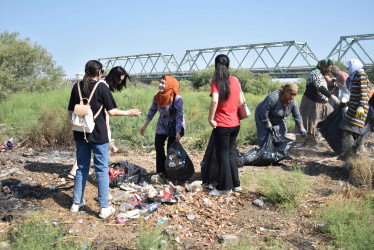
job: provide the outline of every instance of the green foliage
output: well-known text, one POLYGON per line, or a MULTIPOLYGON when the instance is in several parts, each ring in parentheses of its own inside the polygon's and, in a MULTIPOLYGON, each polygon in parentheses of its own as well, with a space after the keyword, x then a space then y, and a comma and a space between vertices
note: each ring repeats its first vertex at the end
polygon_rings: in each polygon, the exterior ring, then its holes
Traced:
POLYGON ((3 98, 9 93, 21 91, 29 91, 27 92, 50 90, 63 86, 65 82, 63 79, 63 71, 61 67, 56 66, 51 54, 41 46, 37 44, 32 44, 29 38, 21 39, 19 33, 9 33, 7 31, 0 33, 0 92, 3 98))
POLYGON ((195 89, 199 89, 204 86, 210 86, 210 84, 212 81, 213 76, 214 72, 214 65, 212 65, 207 68, 207 69, 202 70, 199 72, 196 71, 192 72, 191 80, 192 84, 195 89))
POLYGON ((136 241, 137 247, 135 248, 140 249, 170 249, 173 247, 172 246, 167 235, 162 233, 164 228, 165 227, 159 226, 158 226, 151 228, 145 228, 143 220, 141 220, 140 225, 139 235, 136 241))
POLYGON ((278 173, 267 171, 267 173, 259 178, 260 192, 264 196, 272 202, 276 204, 279 204, 284 207, 289 208, 295 207, 299 205, 304 194, 308 188, 308 184, 304 177, 303 173, 299 168, 295 167, 290 170, 292 171, 278 173))
POLYGON ((34 129, 38 129, 37 125, 41 120, 43 112, 42 111, 47 107, 51 110, 56 112, 55 118, 50 118, 51 120, 55 119, 59 120, 58 123, 62 122, 63 117, 66 117, 67 113, 67 108, 70 96, 71 89, 60 89, 58 90, 43 92, 36 92, 26 93, 22 92, 11 94, 7 99, 0 102, 1 107, 0 112, 0 123, 5 124, 4 129, 4 134, 8 139, 13 137, 15 143, 19 143, 31 135, 34 129))
POLYGON ((16 222, 10 229, 8 233, 8 241, 12 249, 77 249, 79 246, 74 242, 72 238, 67 238, 66 231, 65 227, 57 226, 58 227, 53 226, 51 219, 45 216, 45 214, 36 214, 32 215, 29 215, 25 220, 20 222, 16 222))
POLYGON ((371 83, 374 83, 374 65, 373 65, 367 70, 366 71, 366 72, 371 83))
MULTIPOLYGON (((241 85, 243 92, 250 93, 256 95, 263 95, 268 94, 276 90, 281 88, 282 84, 280 81, 274 81, 272 77, 267 74, 260 75, 256 77, 247 69, 230 69, 230 73, 238 79, 241 85)), ((209 91, 213 76, 214 72, 214 65, 212 65, 207 69, 205 69, 199 72, 192 72, 192 85, 195 89, 209 91)), ((303 89, 302 87, 299 93, 303 93, 303 89)))
POLYGON ((329 205, 323 208, 319 215, 319 217, 324 224, 324 225, 320 230, 333 236, 333 243, 337 248, 354 249, 371 249, 374 245, 374 226, 373 222, 374 218, 374 202, 373 194, 367 196, 363 199, 354 198, 346 199, 340 196, 335 197, 329 205))
MULTIPOLYGON (((1 102, 0 117, 0 122, 6 125, 2 127, 4 139, 14 138, 14 142, 18 143, 30 136, 34 145, 39 145, 57 147, 57 142, 67 145, 72 131, 64 120, 67 118, 67 108, 70 96, 71 89, 60 89, 52 91, 39 93, 38 92, 26 93, 21 92, 12 95, 1 102)), ((110 117, 110 124, 112 132, 112 137, 116 140, 116 144, 125 150, 137 148, 153 148, 154 142, 155 130, 159 114, 157 113, 148 126, 144 136, 140 135, 140 129, 143 125, 145 121, 154 96, 159 90, 152 86, 142 87, 133 85, 120 92, 115 92, 114 97, 119 109, 125 110, 134 108, 138 108, 142 113, 139 117, 110 117)), ((182 140, 183 145, 188 149, 197 149, 201 150, 205 149, 212 130, 207 121, 210 102, 209 92, 199 91, 181 91, 184 104, 184 113, 186 124, 186 133, 182 140)), ((267 95, 258 96, 248 93, 244 93, 252 113, 250 117, 241 121, 241 127, 238 139, 238 144, 257 144, 257 139, 256 128, 254 117, 256 107, 267 95)), ((289 131, 293 131, 294 122, 291 116, 286 119, 289 131)), ((301 96, 297 95, 297 100, 300 101, 301 96)))

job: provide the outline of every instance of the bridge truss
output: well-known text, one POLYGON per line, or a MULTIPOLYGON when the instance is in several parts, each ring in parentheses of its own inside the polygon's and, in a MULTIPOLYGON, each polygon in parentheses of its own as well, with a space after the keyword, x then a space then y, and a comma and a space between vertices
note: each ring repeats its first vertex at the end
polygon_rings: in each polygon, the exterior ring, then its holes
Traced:
MULTIPOLYGON (((230 67, 236 69, 240 68, 249 70, 255 75, 264 74, 266 73, 274 77, 281 78, 296 78, 306 74, 316 65, 318 60, 306 42, 288 41, 252 44, 201 49, 187 50, 179 64, 173 54, 156 53, 102 58, 97 59, 102 62, 106 71, 115 66, 123 66, 132 77, 143 81, 158 80, 162 75, 169 74, 174 76, 178 79, 190 79, 192 72, 196 71, 200 71, 209 67, 214 63, 214 58, 219 54, 226 54, 231 58, 230 67)), ((366 49, 366 41, 374 40, 374 34, 365 34, 361 35, 341 36, 339 41, 327 57, 337 61, 345 61, 352 58, 356 58, 363 62, 366 68, 371 67, 374 63, 373 59, 370 55, 374 54, 371 50, 369 54, 366 49)))
MULTIPOLYGON (((372 58, 369 54, 365 49, 365 47, 361 44, 370 40, 374 40, 374 34, 362 34, 364 35, 359 35, 341 36, 340 39, 333 49, 327 57, 334 60, 343 62, 349 59, 358 58, 365 66, 369 67, 374 64, 374 62, 372 58), (348 55, 351 58, 347 58, 348 55)), ((373 50, 369 53, 373 55, 373 50)))
POLYGON ((163 75, 168 74, 173 74, 176 70, 178 66, 177 60, 176 60, 174 54, 151 53, 153 54, 144 54, 127 56, 123 56, 103 58, 99 58, 98 60, 103 63, 104 70, 108 70, 116 66, 121 66, 125 68, 130 75, 135 77, 147 80, 158 79, 163 75))
POLYGON ((318 60, 317 58, 311 50, 307 43, 294 41, 284 41, 280 42, 264 43, 233 46, 210 48, 203 49, 187 50, 181 62, 178 67, 177 72, 186 72, 199 71, 207 68, 212 64, 214 64, 214 58, 219 54, 225 54, 229 56, 231 60, 230 65, 231 68, 244 68, 249 70, 256 74, 260 74, 267 73, 273 76, 281 78, 288 78, 297 77, 309 71, 311 67, 315 65, 318 60), (290 62, 285 65, 284 62, 290 62))

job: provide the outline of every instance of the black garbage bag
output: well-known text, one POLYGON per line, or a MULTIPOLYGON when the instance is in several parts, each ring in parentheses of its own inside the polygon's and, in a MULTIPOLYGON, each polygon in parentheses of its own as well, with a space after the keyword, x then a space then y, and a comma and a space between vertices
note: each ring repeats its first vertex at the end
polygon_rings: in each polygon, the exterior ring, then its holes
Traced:
POLYGON ((344 116, 344 105, 342 102, 340 105, 336 107, 332 113, 330 114, 323 120, 317 124, 317 128, 330 146, 336 154, 339 154, 343 153, 343 147, 342 138, 343 140, 342 132, 339 128, 339 125, 342 120, 344 116))
POLYGON ((194 171, 194 167, 192 162, 190 158, 187 153, 179 142, 175 142, 168 148, 167 155, 165 163, 165 174, 168 179, 173 182, 180 184, 187 180, 193 175, 194 171))
POLYGON ((244 154, 242 154, 241 159, 244 165, 259 166, 263 166, 274 165, 276 164, 286 157, 288 153, 296 143, 296 142, 283 136, 279 134, 279 126, 274 126, 272 132, 269 132, 268 138, 264 145, 260 148, 256 147, 244 154))
MULTIPOLYGON (((124 183, 135 183, 137 184, 143 181, 144 181, 144 176, 146 175, 146 171, 140 167, 132 163, 125 161, 119 161, 121 162, 112 163, 108 165, 109 171, 109 185, 112 187, 118 187, 120 186, 124 183)), ((96 173, 94 172, 93 171, 92 180, 97 181, 96 173)))
MULTIPOLYGON (((215 153, 215 145, 214 136, 212 132, 202 161, 200 164, 201 168, 201 178, 204 184, 210 184, 218 180, 218 166, 215 153)), ((239 151, 237 145, 235 147, 238 155, 237 160, 238 168, 243 167, 243 164, 240 152, 239 151)))

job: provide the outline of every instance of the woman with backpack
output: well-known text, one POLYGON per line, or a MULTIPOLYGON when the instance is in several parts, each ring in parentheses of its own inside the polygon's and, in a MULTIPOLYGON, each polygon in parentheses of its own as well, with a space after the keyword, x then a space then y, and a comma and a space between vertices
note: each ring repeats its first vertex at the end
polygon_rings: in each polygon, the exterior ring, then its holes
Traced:
POLYGON ((72 90, 68 108, 68 112, 71 117, 75 111, 75 106, 81 102, 81 98, 89 98, 91 94, 92 97, 89 104, 93 114, 97 115, 94 121, 95 125, 92 133, 85 133, 74 130, 74 138, 76 145, 76 154, 78 169, 75 178, 73 196, 73 204, 69 211, 76 212, 86 203, 83 199, 84 191, 89 172, 91 161, 91 151, 93 151, 95 169, 98 185, 98 193, 99 205, 101 209, 99 217, 106 218, 114 213, 115 209, 109 205, 108 201, 109 187, 109 179, 108 164, 109 160, 108 145, 109 140, 106 119, 104 110, 106 110, 110 116, 136 116, 140 115, 139 109, 133 109, 125 111, 116 109, 117 105, 108 87, 104 82, 99 82, 103 73, 102 65, 99 61, 91 60, 85 65, 85 75, 82 81, 75 84, 72 90))
MULTIPOLYGON (((127 79, 130 79, 130 77, 124 68, 120 66, 115 66, 117 67, 112 68, 109 73, 105 78, 105 82, 109 88, 112 92, 118 91, 118 92, 122 90, 124 86, 126 89, 126 83, 127 79)), ((109 124, 109 116, 105 109, 106 124, 107 124, 108 133, 109 145, 113 152, 115 152, 118 150, 114 145, 112 141, 110 125, 109 124)), ((75 159, 75 161, 72 168, 67 177, 70 179, 74 180, 76 174, 76 170, 78 169, 77 161, 75 159)))
POLYGON ((178 91, 179 87, 178 81, 173 76, 162 76, 159 85, 159 92, 155 95, 144 125, 139 132, 143 135, 148 125, 158 110, 160 114, 156 127, 155 143, 156 153, 156 171, 161 177, 165 177, 165 161, 166 159, 164 147, 166 139, 168 139, 167 148, 168 149, 174 141, 179 141, 182 136, 183 136, 185 128, 185 121, 183 113, 183 99, 178 91), (175 135, 170 133, 169 129, 169 125, 173 123, 173 119, 175 119, 175 135), (176 112, 173 115, 171 111, 176 112))
POLYGON ((237 191, 241 191, 240 183, 236 158, 237 157, 237 153, 235 149, 236 143, 236 139, 240 130, 240 121, 238 113, 238 108, 240 104, 244 103, 241 93, 240 83, 237 78, 231 76, 228 70, 229 68, 229 59, 226 55, 220 54, 215 59, 215 70, 211 87, 211 95, 212 99, 210 105, 208 121, 212 128, 215 141, 215 150, 218 167, 218 183, 215 189, 210 192, 209 195, 218 195, 231 192, 232 190, 237 191))

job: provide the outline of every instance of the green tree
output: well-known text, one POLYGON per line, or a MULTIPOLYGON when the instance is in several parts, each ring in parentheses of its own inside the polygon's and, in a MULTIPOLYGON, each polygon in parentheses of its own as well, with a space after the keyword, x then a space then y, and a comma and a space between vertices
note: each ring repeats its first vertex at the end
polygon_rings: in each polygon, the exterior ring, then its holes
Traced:
POLYGON ((13 33, 5 32, 0 33, 0 91, 3 95, 3 97, 10 93, 20 91, 35 91, 50 90, 63 85, 65 83, 63 70, 61 66, 56 66, 51 54, 44 48, 36 43, 32 43, 29 38, 21 39, 20 34, 16 32, 13 33))

